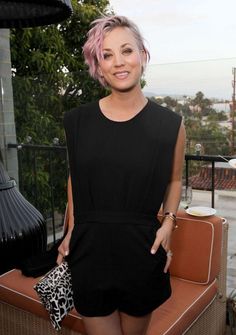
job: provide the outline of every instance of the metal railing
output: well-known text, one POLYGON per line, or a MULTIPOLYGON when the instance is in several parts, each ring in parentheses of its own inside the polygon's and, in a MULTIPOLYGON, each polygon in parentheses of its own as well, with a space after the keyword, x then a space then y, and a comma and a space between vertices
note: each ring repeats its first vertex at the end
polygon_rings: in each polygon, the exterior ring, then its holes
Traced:
MULTIPOLYGON (((23 144, 9 144, 7 148, 16 148, 18 152, 19 174, 19 188, 23 195, 32 202, 35 207, 41 211, 43 215, 50 216, 52 224, 52 231, 53 241, 55 242, 56 238, 55 215, 55 210, 58 210, 58 204, 55 206, 55 195, 59 192, 62 196, 62 203, 66 204, 67 199, 66 188, 68 173, 68 163, 66 147, 57 145, 45 145, 23 144), (42 196, 39 185, 40 175, 43 171, 39 171, 39 166, 42 170, 42 166, 47 171, 44 171, 47 175, 48 184, 46 188, 47 192, 45 192, 45 186, 44 189, 44 193, 42 196), (65 172, 63 176, 64 180, 58 187, 55 182, 55 178, 60 178, 58 167, 55 166, 60 163, 60 169, 65 172), (43 196, 47 198, 46 204, 47 208, 42 208, 42 200, 43 196), (59 190, 59 186, 63 188, 63 191, 59 190), (26 178, 31 178, 30 183, 26 178), (29 183, 30 187, 25 184, 29 183), (40 159, 40 165, 38 162, 40 159)), ((215 155, 205 155, 193 154, 195 155, 185 154, 185 181, 187 185, 189 184, 190 171, 194 170, 190 166, 190 162, 207 162, 211 164, 211 207, 215 208, 215 162, 225 162, 225 160, 229 160, 234 157, 228 156, 222 157, 215 155)), ((197 174, 200 168, 198 165, 196 169, 197 174)), ((63 208, 60 209, 63 213, 63 208)))
POLYGON ((67 200, 67 195, 66 188, 68 173, 68 166, 67 151, 65 146, 55 145, 16 144, 8 144, 8 148, 16 148, 18 153, 19 190, 26 198, 30 202, 38 209, 49 223, 51 223, 51 232, 48 234, 52 235, 51 241, 54 242, 57 240, 56 231, 55 215, 58 211, 61 215, 61 224, 63 223, 64 213, 67 200), (56 200, 60 194, 60 199, 56 201, 56 200))
POLYGON ((189 177, 189 162, 192 161, 196 161, 207 162, 211 163, 211 207, 214 208, 215 206, 215 163, 218 162, 223 162, 228 161, 234 157, 228 156, 224 156, 222 157, 218 155, 199 155, 195 154, 195 155, 186 154, 185 157, 185 175, 186 185, 188 185, 189 177))

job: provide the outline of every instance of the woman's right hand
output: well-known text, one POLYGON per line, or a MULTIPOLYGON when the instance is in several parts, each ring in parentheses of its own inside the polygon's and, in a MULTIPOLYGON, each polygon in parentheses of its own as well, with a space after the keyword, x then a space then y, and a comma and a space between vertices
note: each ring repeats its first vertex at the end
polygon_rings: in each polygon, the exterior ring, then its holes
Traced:
POLYGON ((58 248, 58 252, 57 263, 59 265, 63 262, 64 258, 64 257, 69 255, 69 245, 71 237, 71 232, 68 232, 62 242, 58 248))

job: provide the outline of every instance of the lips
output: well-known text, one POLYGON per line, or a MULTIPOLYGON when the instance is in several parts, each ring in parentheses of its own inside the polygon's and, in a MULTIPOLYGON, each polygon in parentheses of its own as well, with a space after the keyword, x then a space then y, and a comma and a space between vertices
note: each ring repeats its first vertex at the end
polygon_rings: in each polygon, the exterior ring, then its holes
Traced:
POLYGON ((115 72, 114 75, 116 78, 121 79, 126 79, 128 77, 129 73, 128 71, 118 71, 120 72, 115 72))

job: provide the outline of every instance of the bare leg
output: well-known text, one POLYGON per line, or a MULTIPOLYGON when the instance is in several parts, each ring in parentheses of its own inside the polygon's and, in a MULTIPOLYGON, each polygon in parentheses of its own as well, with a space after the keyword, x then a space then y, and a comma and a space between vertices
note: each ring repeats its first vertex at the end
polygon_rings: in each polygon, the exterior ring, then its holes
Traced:
POLYGON ((88 335, 123 335, 121 330, 120 317, 119 313, 120 312, 116 311, 111 314, 107 316, 97 317, 88 317, 82 316, 85 327, 88 335))
POLYGON ((151 318, 151 313, 141 317, 137 317, 131 316, 125 313, 121 312, 120 311, 121 326, 123 335, 145 335, 151 318))

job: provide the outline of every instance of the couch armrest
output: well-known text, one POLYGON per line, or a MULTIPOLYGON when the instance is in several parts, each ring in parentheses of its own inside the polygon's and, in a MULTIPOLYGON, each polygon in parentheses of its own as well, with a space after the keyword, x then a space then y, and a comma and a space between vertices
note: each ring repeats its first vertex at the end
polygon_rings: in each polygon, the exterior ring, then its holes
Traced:
POLYGON ((177 212, 177 222, 178 228, 173 233, 171 248, 173 252, 173 259, 170 268, 171 275, 182 279, 201 284, 208 284, 216 278, 220 270, 220 263, 222 247, 222 218, 217 216, 203 217, 193 217, 182 211, 177 212))

